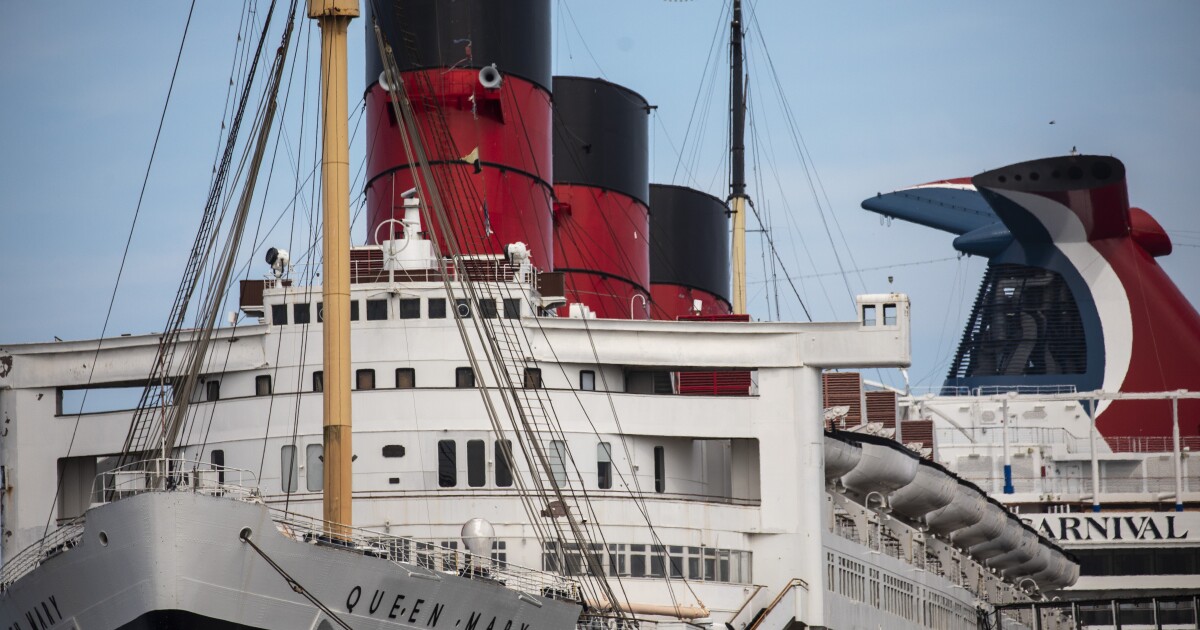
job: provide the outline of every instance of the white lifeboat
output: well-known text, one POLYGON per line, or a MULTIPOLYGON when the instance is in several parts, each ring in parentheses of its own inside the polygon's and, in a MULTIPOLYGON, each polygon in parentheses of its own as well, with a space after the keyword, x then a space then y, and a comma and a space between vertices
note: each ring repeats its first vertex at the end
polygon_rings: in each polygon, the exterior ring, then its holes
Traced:
MULTIPOLYGON (((1007 522, 1007 512, 994 504, 989 503, 985 502, 982 518, 975 524, 950 534, 952 543, 962 548, 971 550, 971 554, 978 557, 973 548, 978 545, 998 542, 998 538, 1005 529, 1007 522)), ((987 557, 1000 554, 1015 546, 1017 540, 1008 541, 1008 547, 998 548, 987 557)), ((985 553, 989 550, 985 548, 985 553)))
MULTIPOLYGON (((1012 568, 1004 571, 1004 576, 1009 579, 1014 581, 1029 577, 1031 580, 1033 575, 1047 568, 1053 559, 1055 553, 1054 549, 1047 545, 1043 544, 1039 544, 1032 558, 1023 563, 1012 568)), ((1038 588, 1042 588, 1040 584, 1038 588)))
POLYGON ((988 559, 986 564, 990 567, 1000 571, 1011 570, 1036 557, 1040 541, 1037 534, 1024 526, 1015 518, 1010 518, 1008 527, 1016 527, 1020 528, 1017 540, 1017 545, 1011 550, 988 559))
POLYGON ((899 445, 895 447, 863 441, 861 445, 862 455, 857 465, 842 477, 842 483, 847 490, 864 496, 876 491, 885 496, 909 484, 915 477, 919 464, 916 456, 899 445))
POLYGON ((952 500, 948 505, 934 510, 926 515, 925 519, 928 530, 937 535, 948 536, 957 531, 978 523, 984 516, 985 508, 988 504, 981 494, 971 487, 960 482, 957 485, 955 494, 952 500))
POLYGON ((835 481, 854 468, 862 458, 862 449, 857 445, 826 435, 824 439, 824 469, 827 482, 835 481))
POLYGON ((931 512, 948 505, 954 500, 959 485, 956 479, 947 474, 934 465, 921 462, 912 482, 893 493, 890 499, 892 511, 914 520, 920 520, 931 512))

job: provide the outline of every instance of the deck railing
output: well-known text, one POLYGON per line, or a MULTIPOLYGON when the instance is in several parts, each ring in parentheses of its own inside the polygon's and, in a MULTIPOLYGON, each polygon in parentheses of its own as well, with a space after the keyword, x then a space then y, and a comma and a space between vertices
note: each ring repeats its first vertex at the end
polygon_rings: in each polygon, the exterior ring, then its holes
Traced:
POLYGON ((44 562, 76 546, 81 541, 84 532, 83 519, 81 517, 60 526, 44 538, 24 549, 3 565, 0 575, 0 592, 6 591, 13 583, 39 566, 44 562))

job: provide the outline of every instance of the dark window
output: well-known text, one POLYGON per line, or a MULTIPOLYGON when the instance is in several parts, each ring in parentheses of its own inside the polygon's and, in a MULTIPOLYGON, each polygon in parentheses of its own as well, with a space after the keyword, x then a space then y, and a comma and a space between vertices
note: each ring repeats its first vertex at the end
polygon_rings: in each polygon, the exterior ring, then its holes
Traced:
POLYGON ((356 371, 356 388, 360 390, 368 390, 375 389, 375 373, 374 369, 360 369, 356 371))
POLYGON ((395 372, 395 378, 396 388, 401 389, 408 389, 415 388, 415 368, 397 368, 395 372))
POLYGON ((438 455, 439 469, 438 482, 440 487, 453 487, 457 485, 457 471, 456 442, 453 440, 440 440, 438 443, 438 455))
POLYGON ((455 386, 458 388, 471 388, 475 387, 475 377, 471 368, 469 367, 456 368, 456 382, 455 386))
POLYGON ((523 386, 527 389, 537 389, 543 387, 541 372, 540 368, 525 368, 524 373, 524 381, 523 386))
POLYGON ((433 319, 446 318, 446 300, 443 298, 430 298, 428 301, 428 318, 433 319))
POLYGON ((312 377, 312 390, 315 392, 323 392, 323 371, 314 371, 312 377))
POLYGON ((497 487, 511 487, 513 483, 512 471, 506 451, 511 452, 512 445, 510 440, 497 440, 495 443, 495 482, 497 487))
POLYGON ((598 487, 601 489, 611 489, 612 483, 611 444, 606 442, 599 442, 597 452, 597 459, 598 467, 597 471, 598 477, 598 487))
POLYGON ((352 300, 350 304, 350 319, 353 321, 358 321, 360 317, 359 310, 359 300, 352 300))
POLYGON ((286 304, 276 304, 271 306, 272 318, 272 325, 286 325, 288 322, 286 304))
POLYGON ((507 568, 507 562, 506 541, 493 541, 492 544, 491 558, 493 562, 497 564, 498 568, 503 569, 507 568))
POLYGON ((654 446, 654 471, 655 493, 661 493, 665 492, 665 450, 663 446, 654 446))
POLYGON ((307 324, 311 322, 311 318, 310 303, 297 303, 293 305, 293 319, 295 324, 307 324))
POLYGON ((211 467, 217 471, 218 483, 224 484, 225 480, 225 454, 223 450, 218 449, 211 452, 211 467))
POLYGON ((467 464, 468 486, 473 487, 481 487, 485 485, 486 481, 486 448, 484 440, 469 440, 467 443, 467 464))
POLYGON ((484 299, 478 301, 478 309, 480 317, 492 319, 497 318, 498 315, 496 301, 493 299, 484 299))
POLYGON ((208 380, 206 383, 206 401, 216 401, 220 399, 220 380, 208 380))
POLYGON ((595 391, 595 372, 590 370, 580 370, 580 389, 586 391, 595 391))
POLYGON ((388 319, 387 303, 386 299, 369 300, 367 302, 367 320, 371 321, 384 320, 388 319))
POLYGON ((503 301, 504 317, 510 319, 519 319, 521 314, 521 300, 518 298, 505 298, 503 301))
POLYGON ((646 573, 645 550, 645 545, 630 545, 631 554, 630 561, 630 577, 645 577, 646 573))
POLYGON ((323 302, 316 302, 316 319, 318 323, 322 323, 324 320, 324 315, 323 302))
POLYGON ((405 454, 405 449, 403 445, 397 445, 393 444, 383 446, 382 451, 383 457, 390 458, 394 458, 403 457, 405 454))
POLYGON ((255 380, 256 390, 256 396, 268 396, 272 394, 272 384, 270 375, 258 375, 255 380))
POLYGON ((883 309, 883 324, 886 326, 892 326, 897 324, 897 308, 895 304, 884 304, 883 309))
POLYGON ((402 319, 415 319, 420 318, 421 308, 421 302, 420 298, 403 298, 399 300, 399 317, 402 319))
POLYGON ((877 319, 877 309, 875 305, 864 305, 862 308, 862 324, 865 326, 872 326, 876 325, 877 319))
POLYGON ((466 299, 456 299, 455 303, 456 315, 460 318, 470 318, 471 314, 470 301, 466 299))

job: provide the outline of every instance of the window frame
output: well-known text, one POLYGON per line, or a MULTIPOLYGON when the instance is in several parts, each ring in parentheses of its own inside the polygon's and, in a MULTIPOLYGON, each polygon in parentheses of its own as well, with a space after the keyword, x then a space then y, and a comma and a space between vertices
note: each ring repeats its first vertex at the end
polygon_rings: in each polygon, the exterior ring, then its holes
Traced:
POLYGON ((400 367, 395 369, 395 389, 416 389, 415 378, 415 368, 409 367, 400 367), (402 380, 402 374, 407 375, 407 384, 404 384, 402 380))
POLYGON ((450 488, 457 487, 458 476, 457 465, 457 448, 456 441, 452 439, 438 440, 437 446, 438 466, 438 486, 441 488, 450 488))

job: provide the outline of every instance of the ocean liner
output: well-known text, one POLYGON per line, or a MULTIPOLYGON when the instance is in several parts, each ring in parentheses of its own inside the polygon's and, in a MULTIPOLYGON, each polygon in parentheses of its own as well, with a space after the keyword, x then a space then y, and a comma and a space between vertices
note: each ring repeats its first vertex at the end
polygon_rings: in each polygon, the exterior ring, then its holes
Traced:
MULTIPOLYGON (((854 321, 814 323, 752 322, 745 312, 744 238, 747 201, 741 164, 741 76, 733 77, 732 193, 728 202, 689 188, 649 184, 645 98, 607 80, 549 76, 549 1, 498 2, 386 2, 367 6, 367 245, 347 249, 345 154, 331 153, 331 138, 345 134, 346 104, 326 103, 324 206, 327 224, 322 282, 276 247, 268 250, 265 277, 241 282, 237 325, 183 329, 168 333, 0 346, 3 569, 0 579, 0 622, 4 627, 457 628, 499 630, 586 627, 868 628, 972 628, 1002 605, 1042 600, 1074 584, 1077 560, 1041 528, 1026 523, 970 480, 878 431, 843 431, 823 394, 830 370, 904 367, 910 362, 908 299, 901 293, 859 295, 854 321), (158 393, 158 403, 130 409, 71 409, 82 396, 130 386, 158 393)), ((344 32, 356 2, 312 0, 309 9, 328 33, 344 32)), ((1008 623, 1068 627, 1072 618, 1053 612, 1008 623)), ((740 73, 741 3, 734 2, 733 67, 740 73)), ((326 77, 338 76, 334 41, 325 42, 326 77)))

